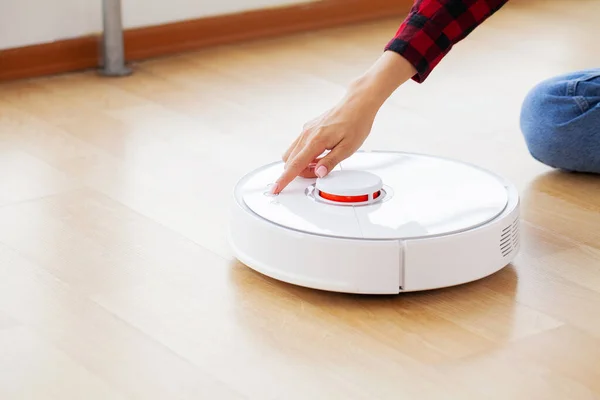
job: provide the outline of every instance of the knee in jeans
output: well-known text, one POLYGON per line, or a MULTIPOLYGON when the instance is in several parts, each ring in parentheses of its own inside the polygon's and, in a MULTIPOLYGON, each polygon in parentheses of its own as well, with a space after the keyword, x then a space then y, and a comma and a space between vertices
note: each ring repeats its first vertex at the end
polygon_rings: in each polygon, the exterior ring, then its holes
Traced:
POLYGON ((557 82, 549 80, 538 84, 527 93, 522 105, 520 119, 520 124, 522 133, 529 152, 534 158, 543 163, 553 167, 559 167, 557 157, 564 136, 561 131, 561 123, 558 122, 555 114, 561 112, 549 98, 555 95, 557 82))
POLYGON ((520 125, 529 153, 537 160, 551 167, 572 171, 600 171, 600 70, 576 72, 552 78, 539 83, 528 92, 523 102, 520 118, 520 125))

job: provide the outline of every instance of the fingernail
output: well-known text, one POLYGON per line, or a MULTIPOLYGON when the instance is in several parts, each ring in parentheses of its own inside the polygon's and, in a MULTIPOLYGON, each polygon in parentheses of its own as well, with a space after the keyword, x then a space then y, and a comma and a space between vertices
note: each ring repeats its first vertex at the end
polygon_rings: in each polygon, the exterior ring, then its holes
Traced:
POLYGON ((271 188, 270 192, 272 193, 270 194, 276 194, 277 191, 279 187, 279 184, 278 183, 274 183, 271 188))
POLYGON ((325 166, 321 165, 316 169, 315 174, 320 178, 324 177, 327 173, 327 169, 325 166))

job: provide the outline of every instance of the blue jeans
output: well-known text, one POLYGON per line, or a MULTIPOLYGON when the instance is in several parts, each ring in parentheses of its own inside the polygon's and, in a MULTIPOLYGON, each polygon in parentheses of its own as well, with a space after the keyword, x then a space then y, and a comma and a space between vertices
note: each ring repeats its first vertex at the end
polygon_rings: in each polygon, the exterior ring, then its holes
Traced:
POLYGON ((537 160, 551 167, 574 172, 593 173, 600 173, 600 68, 580 71, 558 76, 541 82, 528 93, 523 103, 520 119, 521 129, 530 154, 537 160))

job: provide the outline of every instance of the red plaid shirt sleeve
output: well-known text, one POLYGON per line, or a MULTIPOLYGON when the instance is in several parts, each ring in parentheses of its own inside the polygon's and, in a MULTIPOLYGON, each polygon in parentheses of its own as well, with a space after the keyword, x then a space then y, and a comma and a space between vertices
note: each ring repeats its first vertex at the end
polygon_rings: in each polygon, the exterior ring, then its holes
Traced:
POLYGON ((399 28, 392 40, 386 45, 385 50, 397 52, 409 61, 418 72, 413 78, 416 82, 422 83, 454 45, 463 39, 488 18, 502 7, 509 0, 415 0, 410 12, 399 28))

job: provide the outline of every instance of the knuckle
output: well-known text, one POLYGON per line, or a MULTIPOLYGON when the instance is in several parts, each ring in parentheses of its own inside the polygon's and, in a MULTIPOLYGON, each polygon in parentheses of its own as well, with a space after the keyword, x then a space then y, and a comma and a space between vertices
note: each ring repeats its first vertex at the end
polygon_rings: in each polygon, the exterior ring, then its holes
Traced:
POLYGON ((289 164, 288 169, 293 171, 301 167, 300 161, 296 159, 297 160, 294 160, 289 164))
POLYGON ((326 135, 327 131, 327 130, 324 126, 320 125, 322 126, 317 127, 314 131, 317 137, 318 136, 322 136, 326 135))
POLYGON ((329 170, 333 169, 334 166, 338 164, 338 160, 332 157, 326 160, 324 160, 323 164, 325 164, 325 165, 328 169, 329 170))
POLYGON ((328 139, 325 131, 323 131, 320 127, 319 129, 313 137, 311 137, 310 141, 311 145, 318 147, 323 147, 327 145, 328 139))
POLYGON ((341 146, 335 147, 335 151, 330 152, 326 158, 323 161, 329 169, 333 168, 334 166, 338 164, 346 158, 346 155, 345 148, 341 146))
POLYGON ((309 130, 313 128, 318 122, 320 120, 317 118, 315 118, 308 121, 303 124, 303 129, 305 130, 309 130))

